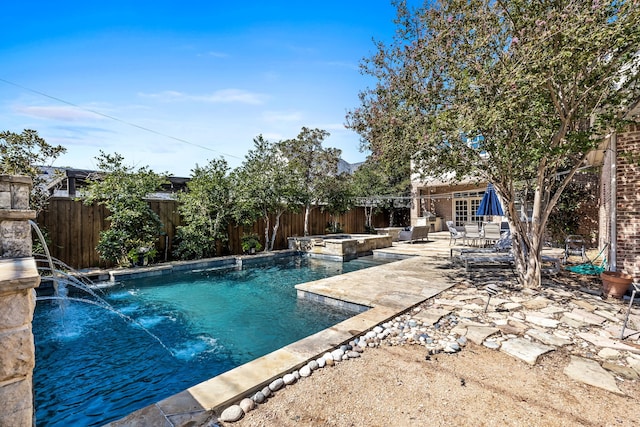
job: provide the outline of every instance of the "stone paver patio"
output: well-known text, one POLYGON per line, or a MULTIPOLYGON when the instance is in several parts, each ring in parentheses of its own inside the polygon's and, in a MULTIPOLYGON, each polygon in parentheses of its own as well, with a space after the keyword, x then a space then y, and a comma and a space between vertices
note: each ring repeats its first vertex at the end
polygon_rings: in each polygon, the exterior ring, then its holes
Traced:
MULTIPOLYGON (((640 310, 637 305, 632 310, 624 341, 618 339, 626 310, 625 303, 617 300, 604 300, 592 290, 577 287, 569 289, 548 285, 539 290, 519 290, 508 284, 510 271, 486 272, 470 279, 451 266, 448 233, 430 234, 431 242, 411 244, 396 244, 391 248, 378 250, 376 256, 408 258, 398 262, 304 284, 298 285, 298 296, 338 305, 353 304, 372 308, 332 327, 255 360, 138 411, 110 425, 145 426, 197 424, 211 418, 212 410, 219 415, 223 409, 251 395, 285 374, 298 370, 309 362, 376 327, 379 336, 383 335, 396 343, 414 343, 426 346, 429 351, 460 351, 459 347, 424 339, 437 327, 446 323, 449 329, 437 333, 456 337, 463 346, 466 340, 504 352, 529 364, 534 364, 546 353, 563 348, 573 355, 564 373, 574 380, 620 394, 616 381, 637 381, 640 374, 640 331, 640 310), (492 296, 485 314, 488 294, 483 287, 493 283, 499 290, 498 295, 492 296), (397 326, 400 313, 409 313, 402 322, 405 328, 398 332, 397 326)), ((559 255, 551 251, 545 255, 559 255)))

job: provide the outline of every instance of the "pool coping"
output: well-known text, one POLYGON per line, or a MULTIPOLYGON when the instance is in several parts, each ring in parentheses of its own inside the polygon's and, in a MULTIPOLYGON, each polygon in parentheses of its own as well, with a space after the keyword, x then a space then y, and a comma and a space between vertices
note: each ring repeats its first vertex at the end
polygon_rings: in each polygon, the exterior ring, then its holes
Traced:
POLYGON ((139 267, 108 270, 108 281, 114 281, 156 276, 190 270, 224 268, 241 268, 245 265, 250 265, 257 264, 271 260, 292 256, 300 253, 294 250, 285 250, 281 251, 265 252, 252 255, 236 255, 185 261, 174 261, 165 263, 139 267))
POLYGON ((139 426, 177 425, 195 418, 204 418, 212 412, 218 415, 228 406, 250 396, 255 392, 276 379, 299 368, 308 362, 414 307, 455 285, 441 265, 447 262, 436 258, 416 256, 390 263, 311 282, 296 285, 298 296, 328 303, 340 302, 369 309, 339 323, 198 384, 149 406, 143 408, 107 425, 112 426, 134 425, 139 426))

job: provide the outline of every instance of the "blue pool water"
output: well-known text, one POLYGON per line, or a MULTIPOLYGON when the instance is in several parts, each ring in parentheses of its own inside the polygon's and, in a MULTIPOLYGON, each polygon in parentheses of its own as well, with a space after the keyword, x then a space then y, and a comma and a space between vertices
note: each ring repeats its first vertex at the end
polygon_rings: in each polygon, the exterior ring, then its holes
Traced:
POLYGON ((125 281, 106 290, 105 299, 121 313, 132 318, 164 343, 165 348, 142 328, 101 307, 75 302, 64 302, 62 309, 57 302, 41 301, 37 303, 33 325, 36 348, 36 367, 34 375, 37 426, 102 425, 254 359, 350 317, 354 313, 315 303, 297 299, 294 285, 368 267, 377 264, 371 259, 360 259, 342 263, 295 257, 241 270, 212 270, 125 281))

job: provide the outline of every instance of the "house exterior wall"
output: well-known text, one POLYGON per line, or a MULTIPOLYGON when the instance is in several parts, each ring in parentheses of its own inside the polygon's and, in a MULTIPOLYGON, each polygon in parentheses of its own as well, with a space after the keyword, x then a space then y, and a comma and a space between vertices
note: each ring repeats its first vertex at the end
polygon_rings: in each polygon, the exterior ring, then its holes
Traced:
POLYGON ((618 135, 616 145, 617 158, 616 175, 617 188, 615 200, 616 204, 616 213, 617 271, 625 272, 633 276, 636 280, 640 280, 640 122, 630 126, 627 131, 618 135))
MULTIPOLYGON (((576 214, 579 219, 579 225, 575 233, 584 237, 590 246, 602 247, 602 243, 611 241, 606 237, 607 227, 602 220, 607 217, 610 208, 605 205, 600 206, 601 201, 610 200, 606 194, 610 194, 610 185, 599 186, 607 181, 604 177, 610 168, 604 170, 601 179, 591 171, 579 171, 573 178, 574 182, 578 183, 590 192, 594 197, 581 204, 579 210, 576 214)), ((447 221, 455 221, 455 204, 454 193, 478 192, 480 198, 488 186, 486 182, 451 185, 441 184, 431 185, 414 180, 412 184, 413 201, 411 211, 411 225, 418 225, 423 218, 423 212, 428 211, 441 218, 443 225, 447 221), (419 204, 422 203, 422 210, 419 204)), ((557 240, 552 240, 550 234, 548 238, 556 244, 564 245, 564 235, 557 240)), ((492 221, 500 221, 500 217, 494 217, 492 221)), ((471 211, 475 210, 471 206, 471 211)))
POLYGON ((486 183, 472 184, 467 183, 454 185, 439 185, 431 186, 418 181, 413 181, 412 186, 411 225, 418 225, 424 214, 427 211, 441 218, 443 224, 447 221, 453 220, 454 216, 454 208, 453 193, 462 192, 475 191, 484 192, 487 185, 486 183))
POLYGON ((611 232, 611 226, 612 196, 612 184, 611 180, 612 176, 612 161, 613 154, 612 150, 606 150, 601 171, 600 188, 600 204, 598 214, 599 223, 598 232, 598 247, 602 248, 607 243, 612 243, 611 232))

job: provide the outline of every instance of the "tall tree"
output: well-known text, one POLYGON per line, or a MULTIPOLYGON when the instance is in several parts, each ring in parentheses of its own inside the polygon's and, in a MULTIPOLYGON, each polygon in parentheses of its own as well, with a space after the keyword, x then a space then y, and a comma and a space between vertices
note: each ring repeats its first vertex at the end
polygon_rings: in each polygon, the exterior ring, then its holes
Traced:
POLYGON ((353 178, 349 173, 344 172, 333 176, 326 177, 322 183, 321 190, 323 203, 320 209, 329 213, 331 217, 329 232, 338 233, 343 231, 338 219, 350 210, 353 206, 355 202, 355 198, 353 178))
POLYGON ((109 228, 101 232, 97 249, 102 259, 122 265, 138 262, 140 257, 146 260, 153 258, 155 251, 155 242, 162 232, 163 226, 159 217, 151 208, 145 199, 151 194, 160 189, 162 184, 168 182, 165 174, 160 175, 145 166, 137 169, 124 163, 124 157, 118 153, 110 154, 100 151, 100 155, 96 157, 99 172, 89 177, 89 184, 83 194, 83 203, 88 204, 97 203, 105 206, 111 215, 107 218, 110 222, 109 228))
POLYGON ((21 134, 5 131, 0 133, 0 174, 21 175, 30 177, 33 182, 33 186, 30 198, 30 207, 37 212, 43 210, 47 203, 49 196, 43 186, 44 181, 40 167, 49 164, 66 152, 65 148, 59 145, 55 146, 47 143, 35 130, 24 129, 21 134))
POLYGON ((243 163, 233 174, 233 195, 235 206, 235 219, 244 224, 251 224, 260 217, 265 223, 265 247, 267 251, 273 250, 281 216, 287 210, 294 211, 298 209, 301 195, 297 183, 292 177, 290 166, 285 160, 280 151, 278 143, 269 142, 260 135, 254 139, 254 148, 248 152, 243 163), (271 214, 275 217, 272 230, 270 224, 271 214))
POLYGON ((213 159, 205 166, 201 167, 197 165, 192 169, 191 178, 187 184, 188 191, 178 193, 179 211, 184 220, 184 225, 177 227, 178 244, 175 253, 181 259, 196 259, 215 256, 218 242, 223 243, 228 242, 227 225, 233 211, 233 201, 231 197, 231 181, 229 175, 229 167, 225 159, 213 159))
POLYGON ((380 196, 385 196, 388 192, 386 176, 380 171, 379 164, 370 157, 354 172, 353 179, 353 189, 356 203, 363 206, 365 214, 365 228, 367 232, 373 231, 372 219, 373 213, 382 207, 384 203, 384 198, 380 196))
POLYGON ((401 159, 389 157, 383 153, 370 155, 362 166, 358 168, 354 174, 354 182, 356 195, 365 207, 367 226, 371 227, 371 217, 375 209, 386 209, 389 215, 389 226, 394 226, 395 221, 396 207, 394 201, 400 198, 401 200, 410 196, 410 159, 401 159))
POLYGON ((282 141, 278 144, 279 150, 287 160, 292 172, 290 179, 295 180, 300 187, 303 205, 305 210, 304 221, 304 236, 309 235, 309 216, 312 208, 318 205, 323 196, 321 187, 324 179, 328 177, 337 175, 337 167, 340 156, 341 150, 334 148, 326 148, 322 146, 323 140, 330 135, 327 131, 303 127, 296 138, 282 141))
POLYGON ((502 198, 513 233, 514 252, 519 279, 524 286, 537 287, 541 284, 541 252, 544 232, 552 209, 577 170, 583 166, 587 153, 596 148, 599 140, 621 122, 625 105, 638 97, 638 48, 640 44, 640 9, 638 0, 540 1, 451 0, 447 1, 426 1, 421 8, 409 9, 404 1, 395 2, 398 10, 396 37, 389 45, 378 43, 378 53, 363 63, 364 71, 377 78, 377 86, 361 93, 362 106, 349 114, 350 125, 381 150, 411 153, 418 171, 428 175, 441 175, 452 170, 458 177, 471 176, 492 182, 502 198), (521 201, 532 214, 530 218, 521 218, 517 208, 521 201))

